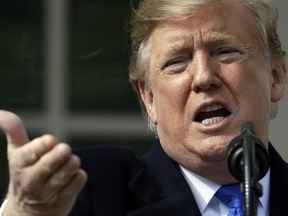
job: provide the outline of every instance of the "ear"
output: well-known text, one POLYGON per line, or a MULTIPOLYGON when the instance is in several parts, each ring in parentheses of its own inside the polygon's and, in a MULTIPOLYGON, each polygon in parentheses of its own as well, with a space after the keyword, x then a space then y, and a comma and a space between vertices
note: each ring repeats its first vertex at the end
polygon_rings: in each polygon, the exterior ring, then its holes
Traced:
POLYGON ((284 95, 285 93, 286 83, 287 85, 286 69, 285 65, 281 65, 272 69, 272 80, 271 97, 271 101, 274 102, 278 102, 284 95))
POLYGON ((154 100, 154 96, 153 92, 151 88, 147 82, 143 81, 139 81, 138 84, 139 91, 143 102, 144 103, 149 117, 152 123, 157 124, 157 115, 154 100))

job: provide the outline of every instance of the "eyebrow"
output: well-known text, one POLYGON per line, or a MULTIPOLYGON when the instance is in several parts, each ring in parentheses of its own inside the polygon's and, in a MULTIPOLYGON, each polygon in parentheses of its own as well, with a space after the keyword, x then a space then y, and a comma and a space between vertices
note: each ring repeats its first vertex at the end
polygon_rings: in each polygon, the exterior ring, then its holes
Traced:
POLYGON ((215 45, 224 43, 228 43, 237 44, 244 48, 246 50, 250 50, 251 46, 251 42, 246 42, 242 40, 234 35, 221 32, 216 31, 212 31, 209 35, 204 41, 206 41, 205 44, 211 45, 215 45))
MULTIPOLYGON (((211 31, 204 36, 203 43, 204 46, 214 45, 227 43, 236 44, 240 45, 242 47, 246 50, 249 50, 251 46, 251 42, 246 42, 242 40, 234 35, 225 33, 223 32, 215 31, 211 31)), ((186 36, 177 43, 171 45, 165 52, 160 55, 161 58, 167 56, 173 55, 173 54, 183 50, 192 49, 194 49, 194 40, 193 36, 191 40, 191 38, 185 39, 186 36)), ((170 41, 177 40, 177 38, 174 38, 170 41)))
MULTIPOLYGON (((187 37, 185 38, 180 40, 175 43, 170 45, 164 52, 159 55, 160 59, 164 59, 177 53, 187 50, 193 50, 194 48, 194 39, 190 37, 188 39, 187 37)), ((173 41, 178 39, 176 38, 174 38, 170 40, 173 41)))
MULTIPOLYGON (((215 45, 228 43, 231 44, 236 44, 240 46, 244 49, 248 51, 251 49, 251 43, 249 42, 246 43, 234 35, 225 33, 223 32, 216 31, 212 31, 204 34, 209 35, 204 37, 203 44, 205 46, 211 46, 215 45)), ((183 51, 184 53, 186 49, 187 50, 191 50, 190 51, 194 49, 194 38, 192 37, 183 36, 183 39, 180 39, 179 42, 177 40, 179 37, 172 38, 169 40, 173 41, 177 41, 176 43, 170 45, 169 48, 159 55, 160 59, 166 59, 166 58, 183 51)))

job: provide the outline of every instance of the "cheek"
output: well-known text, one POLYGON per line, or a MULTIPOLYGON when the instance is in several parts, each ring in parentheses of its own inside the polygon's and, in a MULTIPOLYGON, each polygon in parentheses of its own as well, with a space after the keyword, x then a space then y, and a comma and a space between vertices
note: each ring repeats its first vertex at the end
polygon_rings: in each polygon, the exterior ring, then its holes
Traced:
POLYGON ((232 67, 227 69, 226 67, 225 72, 223 75, 223 79, 227 86, 230 86, 231 89, 235 89, 237 93, 246 93, 249 97, 263 96, 265 97, 270 94, 271 77, 270 77, 266 68, 262 67, 257 68, 258 63, 257 65, 256 63, 252 65, 244 62, 244 63, 232 67))
POLYGON ((230 88, 233 96, 240 106, 240 112, 244 112, 248 114, 252 113, 252 115, 264 117, 270 115, 271 93, 271 80, 266 69, 255 70, 253 67, 240 67, 235 74, 230 76, 230 88))
POLYGON ((175 75, 166 75, 161 77, 157 77, 152 84, 153 86, 154 100, 155 110, 157 114, 157 123, 158 127, 161 127, 163 131, 172 130, 176 131, 176 128, 182 127, 185 120, 185 110, 187 106, 187 101, 191 92, 191 80, 185 76, 179 74, 175 75))
POLYGON ((154 94, 155 102, 156 106, 159 107, 165 106, 165 110, 171 109, 178 110, 183 110, 186 105, 187 101, 188 98, 191 92, 191 79, 183 74, 178 74, 176 75, 167 75, 164 77, 158 78, 156 82, 154 83, 155 89, 156 94, 154 94))

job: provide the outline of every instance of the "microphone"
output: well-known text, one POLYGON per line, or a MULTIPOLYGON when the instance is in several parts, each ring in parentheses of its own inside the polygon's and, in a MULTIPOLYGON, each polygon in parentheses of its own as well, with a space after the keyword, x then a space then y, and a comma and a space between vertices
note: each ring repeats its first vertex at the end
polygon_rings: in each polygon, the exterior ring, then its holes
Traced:
POLYGON ((257 215, 257 197, 262 196, 262 186, 257 180, 263 178, 267 172, 269 168, 269 157, 268 153, 263 144, 256 136, 254 131, 253 124, 248 122, 243 125, 240 135, 236 137, 229 143, 228 148, 228 159, 227 161, 230 172, 236 179, 242 182, 242 192, 244 193, 245 203, 244 207, 245 211, 245 215, 253 216, 257 215))
MULTIPOLYGON (((244 181, 244 148, 243 143, 245 134, 250 135, 254 141, 255 145, 255 161, 254 165, 255 169, 255 176, 258 181, 265 176, 268 171, 270 162, 268 153, 261 140, 256 137, 254 132, 252 123, 245 123, 242 128, 241 135, 235 137, 229 144, 227 149, 228 153, 228 166, 229 170, 233 176, 233 177, 242 182, 244 181)), ((253 150, 253 146, 251 145, 248 150, 253 150)))

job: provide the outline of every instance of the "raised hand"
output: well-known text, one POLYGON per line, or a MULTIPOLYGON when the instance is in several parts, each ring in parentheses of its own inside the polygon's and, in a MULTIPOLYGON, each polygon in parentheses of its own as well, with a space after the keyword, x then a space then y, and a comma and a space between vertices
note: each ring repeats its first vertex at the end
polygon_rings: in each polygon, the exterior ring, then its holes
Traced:
POLYGON ((4 211, 4 216, 66 216, 72 207, 79 192, 86 182, 87 176, 85 172, 80 169, 80 159, 71 153, 71 148, 66 144, 62 143, 58 144, 56 139, 50 135, 44 135, 29 142, 24 126, 20 118, 16 115, 10 112, 0 110, 0 128, 5 132, 8 144, 7 148, 10 179, 7 197, 7 202, 4 211))

